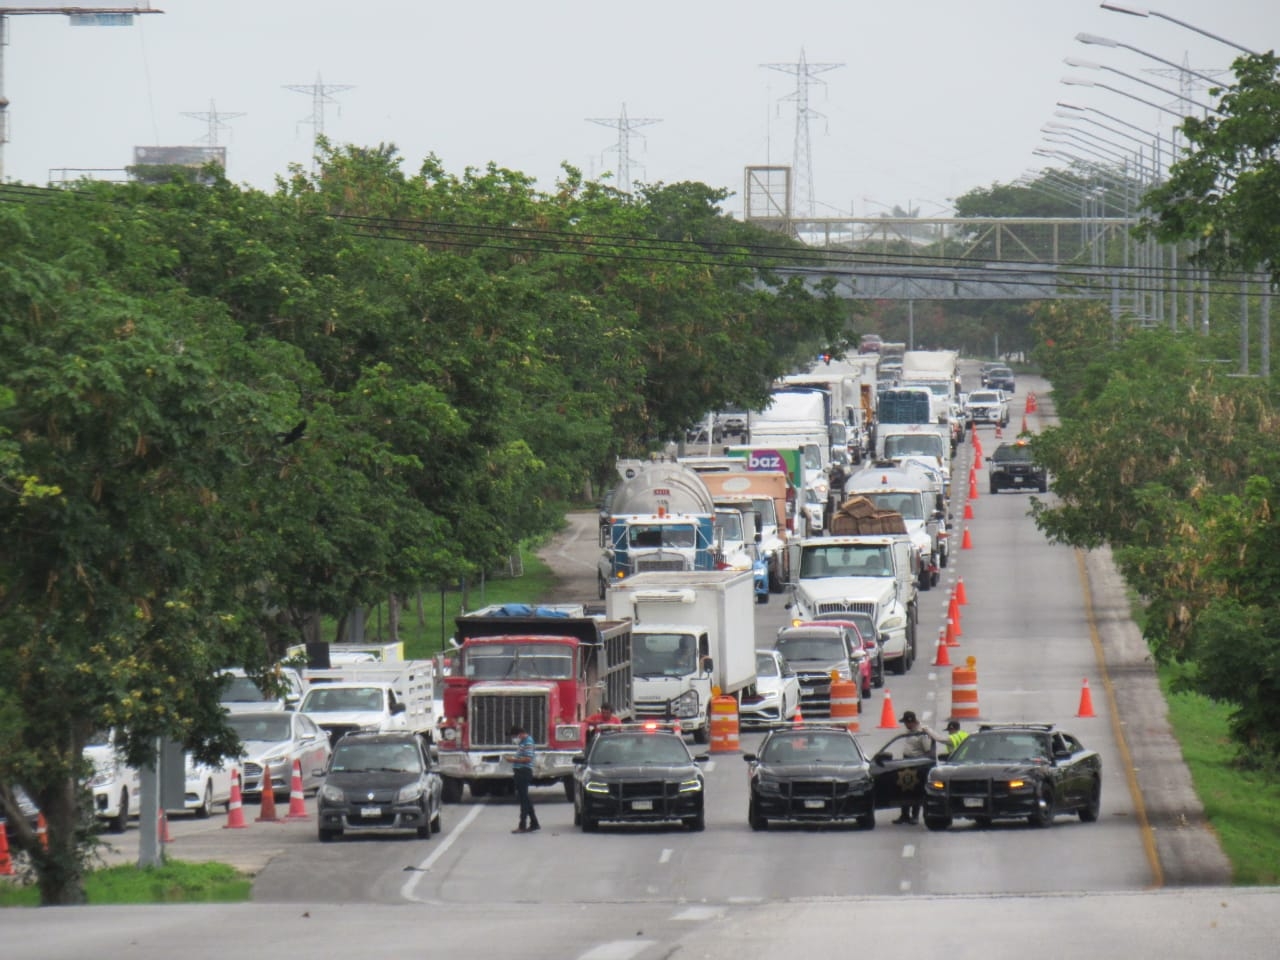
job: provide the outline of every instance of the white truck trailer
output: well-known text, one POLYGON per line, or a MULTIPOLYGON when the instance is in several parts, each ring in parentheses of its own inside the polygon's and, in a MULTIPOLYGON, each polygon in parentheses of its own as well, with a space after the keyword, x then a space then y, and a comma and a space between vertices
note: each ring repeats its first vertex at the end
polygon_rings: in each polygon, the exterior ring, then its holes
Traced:
POLYGON ((633 643, 633 706, 636 720, 655 719, 676 721, 700 743, 708 743, 710 732, 709 702, 716 693, 739 696, 756 682, 754 595, 751 573, 735 571, 641 572, 609 586, 605 613, 610 620, 631 619, 633 643))
POLYGON ((327 668, 309 668, 304 672, 309 687, 298 709, 308 714, 335 742, 348 732, 406 730, 431 735, 434 725, 434 662, 430 660, 364 661, 350 662, 327 668))

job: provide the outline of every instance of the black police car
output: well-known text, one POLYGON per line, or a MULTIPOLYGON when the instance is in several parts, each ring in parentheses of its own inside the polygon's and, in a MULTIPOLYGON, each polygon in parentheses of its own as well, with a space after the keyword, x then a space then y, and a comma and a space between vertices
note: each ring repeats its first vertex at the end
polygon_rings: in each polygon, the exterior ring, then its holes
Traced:
POLYGON ((1016 724, 983 724, 926 775, 923 811, 925 824, 931 830, 946 830, 955 819, 965 818, 987 826, 993 819, 1028 819, 1033 826, 1048 827, 1059 813, 1076 813, 1083 822, 1096 822, 1100 811, 1102 769, 1099 754, 1084 747, 1075 737, 1049 724, 1020 723, 1016 724))
POLYGON ((442 777, 432 768, 426 743, 418 734, 410 732, 353 733, 342 737, 334 747, 325 779, 318 793, 318 836, 321 841, 330 841, 348 831, 413 830, 421 839, 440 832, 443 784, 442 777))
POLYGON ((682 736, 671 724, 649 723, 600 727, 587 754, 575 756, 574 823, 585 832, 595 831, 601 822, 642 823, 681 822, 692 831, 705 829, 704 777, 697 764, 708 760, 707 755, 691 756, 682 736))
POLYGON ((844 727, 803 724, 774 729, 767 735, 756 752, 743 755, 749 766, 750 794, 747 822, 753 830, 766 830, 770 820, 809 823, 855 822, 865 830, 875 827, 875 789, 869 762, 852 734, 844 727))
POLYGON ((1047 470, 1034 460, 1032 446, 1029 440, 1020 439, 1013 442, 1001 443, 987 459, 988 465, 989 491, 993 495, 1004 489, 1035 489, 1042 493, 1047 491, 1047 470))

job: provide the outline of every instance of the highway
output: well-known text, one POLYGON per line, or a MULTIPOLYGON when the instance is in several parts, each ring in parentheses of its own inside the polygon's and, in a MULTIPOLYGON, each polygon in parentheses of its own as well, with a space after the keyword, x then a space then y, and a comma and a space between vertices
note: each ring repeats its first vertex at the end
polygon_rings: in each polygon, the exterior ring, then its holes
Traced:
MULTIPOLYGON (((54 925, 48 911, 6 911, 6 956, 39 958, 125 955, 141 960, 222 941, 237 958, 359 952, 362 957, 481 952, 499 957, 570 957, 588 960, 816 956, 851 950, 889 957, 944 953, 960 958, 1024 953, 1107 957, 1207 955, 1229 949, 1236 958, 1272 956, 1280 925, 1276 892, 1224 888, 1230 877, 1149 706, 1151 677, 1123 611, 1123 591, 1102 558, 1047 544, 1028 517, 1028 494, 987 494, 985 468, 977 468, 977 498, 968 497, 973 445, 965 442, 953 466, 956 549, 938 587, 921 594, 918 661, 905 678, 891 674, 863 709, 860 738, 868 755, 902 728, 880 728, 884 699, 891 696, 894 716, 909 708, 940 730, 950 710, 951 669, 931 665, 953 591, 962 577, 967 604, 961 607, 959 646, 948 651, 954 665, 975 657, 982 719, 1053 721, 1102 754, 1104 769, 1102 817, 1092 825, 1064 815, 1047 831, 1012 822, 981 830, 962 821, 945 833, 890 823, 897 811, 881 811, 874 831, 777 826, 758 834, 747 827, 746 767, 739 754, 715 754, 707 764, 707 828, 702 834, 666 827, 609 827, 589 836, 572 827, 572 808, 558 787, 534 790, 542 832, 513 837, 517 809, 509 798, 446 806, 444 833, 432 840, 359 838, 321 845, 310 822, 222 831, 220 820, 176 822, 173 855, 231 845, 258 872, 252 905, 62 909, 54 925), (1089 680, 1094 717, 1076 717, 1085 679, 1089 680), (967 523, 971 549, 958 547, 967 523)), ((573 515, 570 529, 545 552, 567 574, 562 599, 594 600, 595 514, 573 515)), ((788 618, 782 595, 757 608, 757 646, 766 646, 788 618)), ((1020 427, 1025 393, 1020 392, 1008 438, 1020 427)), ((980 429, 985 453, 995 448, 994 427, 980 429)), ((761 735, 746 733, 741 748, 748 751, 761 735)))

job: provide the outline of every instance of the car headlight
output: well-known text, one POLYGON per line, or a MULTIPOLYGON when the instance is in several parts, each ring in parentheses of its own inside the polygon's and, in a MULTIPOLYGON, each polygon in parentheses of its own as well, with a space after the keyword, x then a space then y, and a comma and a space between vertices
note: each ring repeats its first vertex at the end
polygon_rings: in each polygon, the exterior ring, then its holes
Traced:
POLYGON ((558 741, 575 741, 580 739, 581 735, 580 727, 576 724, 558 724, 555 728, 555 736, 558 741))
POLYGON ((395 803, 410 803, 419 799, 423 793, 423 786, 419 783, 412 783, 401 788, 397 793, 395 803))
POLYGON ((321 787, 320 796, 325 800, 334 803, 341 803, 345 802, 345 795, 342 789, 336 786, 326 783, 321 787))
POLYGON ((758 792, 764 795, 777 796, 781 794, 781 783, 773 778, 762 776, 756 779, 756 788, 758 792))
POLYGON ((94 774, 89 782, 90 788, 96 788, 105 786, 113 782, 115 778, 114 773, 110 771, 99 771, 94 774))
POLYGON ((696 690, 689 690, 671 702, 671 710, 674 717, 682 719, 693 718, 697 716, 699 711, 699 698, 696 690))
POLYGON ((584 790, 589 793, 602 794, 609 794, 609 789, 608 784, 597 780, 586 780, 583 785, 584 790))
POLYGON ((679 786, 679 793, 685 793, 698 792, 702 790, 702 781, 697 778, 682 781, 679 786))
POLYGON ((836 669, 836 673, 840 680, 848 681, 852 679, 852 673, 848 664, 839 664, 836 669))
POLYGON ((825 481, 816 481, 812 486, 812 488, 819 497, 824 498, 826 497, 829 491, 829 484, 825 481))
POLYGON ((881 633, 891 633, 897 631, 902 631, 906 629, 906 619, 904 615, 894 613, 889 616, 880 624, 878 628, 881 633))
POLYGON ((761 691, 757 691, 760 697, 762 702, 767 703, 775 701, 779 698, 779 691, 769 691, 765 692, 761 691))

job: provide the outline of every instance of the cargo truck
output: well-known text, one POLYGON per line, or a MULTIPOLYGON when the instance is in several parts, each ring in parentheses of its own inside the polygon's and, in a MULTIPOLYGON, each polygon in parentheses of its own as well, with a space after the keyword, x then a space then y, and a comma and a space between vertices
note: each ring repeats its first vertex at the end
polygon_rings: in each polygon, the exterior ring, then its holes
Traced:
POLYGON ((573 796, 573 757, 585 751, 587 740, 586 719, 608 702, 621 720, 632 718, 632 622, 565 615, 565 610, 516 604, 488 607, 456 619, 455 654, 450 674, 444 679, 443 715, 437 730, 437 751, 446 802, 458 802, 466 784, 473 798, 513 792, 513 775, 510 763, 502 758, 511 752, 510 728, 519 724, 536 742, 535 785, 562 784, 567 799, 573 796))
POLYGON ((404 731, 416 732, 430 738, 435 724, 434 708, 435 664, 432 660, 348 661, 324 668, 307 668, 303 675, 309 687, 298 707, 299 712, 307 713, 329 736, 333 744, 348 732, 381 732, 404 731))
POLYGON ((754 600, 751 575, 735 571, 642 573, 610 586, 606 607, 608 618, 632 621, 634 707, 636 718, 675 721, 700 744, 709 742, 711 698, 718 693, 738 697, 753 688, 756 680, 754 600))

